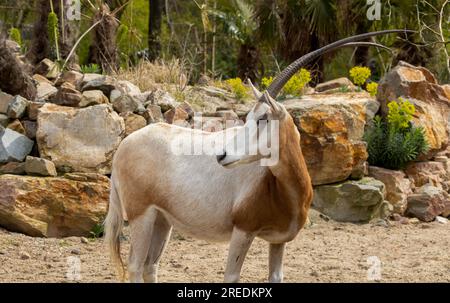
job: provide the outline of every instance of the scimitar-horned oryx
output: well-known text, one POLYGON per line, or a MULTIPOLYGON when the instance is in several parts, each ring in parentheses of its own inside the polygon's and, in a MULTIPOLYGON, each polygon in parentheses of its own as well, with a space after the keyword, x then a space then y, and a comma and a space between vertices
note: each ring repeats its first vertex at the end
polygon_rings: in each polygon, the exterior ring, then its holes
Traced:
POLYGON ((156 282, 159 259, 167 243, 173 226, 179 231, 197 238, 213 241, 230 241, 224 282, 237 282, 247 252, 254 238, 259 237, 269 242, 269 282, 279 282, 283 280, 282 261, 285 243, 294 239, 305 223, 313 196, 313 190, 300 145, 300 135, 291 117, 282 104, 274 100, 285 84, 301 67, 327 52, 357 41, 384 34, 406 32, 402 30, 389 30, 353 36, 333 43, 299 58, 279 74, 263 94, 253 88, 257 101, 247 116, 245 124, 212 133, 162 123, 152 124, 129 135, 120 145, 113 160, 109 209, 105 224, 105 241, 109 246, 113 260, 122 278, 124 278, 124 267, 120 254, 120 237, 124 219, 129 221, 131 247, 128 265, 129 281, 134 282, 156 282), (185 155, 173 152, 174 142, 185 140, 214 143, 222 142, 223 148, 215 154, 185 155), (238 152, 252 150, 256 147, 274 145, 272 136, 264 135, 264 130, 272 127, 273 120, 277 122, 277 161, 263 166, 261 161, 273 156, 269 154, 238 152))

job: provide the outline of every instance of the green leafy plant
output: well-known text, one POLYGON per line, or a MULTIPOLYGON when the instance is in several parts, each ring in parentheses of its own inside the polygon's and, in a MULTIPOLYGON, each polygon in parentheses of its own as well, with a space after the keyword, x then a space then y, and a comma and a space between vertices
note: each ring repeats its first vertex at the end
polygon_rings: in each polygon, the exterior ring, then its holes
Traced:
POLYGON ((238 100, 242 100, 249 97, 249 95, 248 88, 245 86, 240 78, 232 78, 234 79, 229 79, 225 81, 230 90, 232 91, 235 96, 238 100))
POLYGON ((367 84, 366 87, 367 92, 372 96, 376 96, 378 89, 378 84, 375 82, 371 82, 367 84))
POLYGON ((368 78, 369 79, 371 75, 371 73, 370 69, 366 67, 356 66, 352 68, 349 73, 351 78, 352 78, 354 84, 361 86, 365 84, 368 78))
POLYGON ((90 65, 85 65, 81 66, 81 72, 85 74, 86 73, 97 73, 97 74, 101 73, 101 69, 99 65, 97 64, 88 64, 90 65))
POLYGON ((18 28, 12 27, 9 31, 9 39, 13 40, 14 41, 21 46, 22 46, 22 39, 20 30, 18 28))
POLYGON ((47 20, 47 29, 48 35, 50 42, 50 44, 54 46, 57 60, 60 61, 59 46, 59 22, 57 14, 54 12, 53 3, 51 0, 49 1, 50 3, 51 11, 48 15, 47 20))
POLYGON ((401 169, 405 167, 408 162, 416 160, 419 155, 428 151, 429 147, 423 127, 417 127, 412 125, 411 120, 415 111, 414 105, 407 100, 400 98, 396 101, 393 101, 388 104, 389 112, 385 120, 379 116, 374 117, 373 126, 365 132, 364 139, 367 143, 367 148, 369 156, 368 160, 371 165, 392 169, 401 169))
MULTIPOLYGON (((297 73, 287 82, 282 91, 282 94, 285 96, 289 95, 294 96, 301 96, 305 87, 311 80, 311 75, 309 71, 305 69, 302 69, 297 73)), ((267 89, 273 81, 273 77, 264 77, 261 82, 262 89, 267 89)))
POLYGON ((104 232, 104 225, 100 223, 97 224, 96 223, 90 232, 90 234, 92 238, 101 238, 103 236, 104 232))

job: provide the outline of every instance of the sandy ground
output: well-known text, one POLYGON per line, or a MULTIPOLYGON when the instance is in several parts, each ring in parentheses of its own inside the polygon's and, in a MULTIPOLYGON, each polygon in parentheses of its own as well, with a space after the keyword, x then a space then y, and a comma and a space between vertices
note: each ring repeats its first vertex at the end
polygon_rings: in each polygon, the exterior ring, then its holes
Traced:
MULTIPOLYGON (((285 282, 368 282, 368 271, 375 268, 378 259, 381 263, 381 282, 450 282, 450 224, 426 223, 402 225, 396 222, 390 222, 389 226, 374 224, 359 225, 319 220, 311 226, 301 231, 298 237, 288 245, 285 258, 285 282)), ((86 239, 77 238, 55 239, 33 238, 0 229, 0 282, 71 282, 67 277, 68 269, 79 260, 81 262, 80 275, 68 277, 80 278, 79 282, 115 282, 116 278, 110 265, 107 252, 100 239, 86 239)), ((162 260, 159 277, 161 282, 222 282, 227 249, 227 244, 209 243, 188 238, 174 233, 162 260)), ((242 282, 266 282, 268 245, 263 240, 256 240, 250 250, 243 268, 242 282)), ((128 255, 129 243, 126 230, 122 248, 123 256, 128 255)))

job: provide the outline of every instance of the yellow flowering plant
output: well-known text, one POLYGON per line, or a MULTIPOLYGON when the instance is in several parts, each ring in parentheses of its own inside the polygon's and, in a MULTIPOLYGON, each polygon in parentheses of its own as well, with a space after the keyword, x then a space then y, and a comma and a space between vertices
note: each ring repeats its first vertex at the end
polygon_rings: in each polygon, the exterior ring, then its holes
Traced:
POLYGON ((368 93, 372 96, 376 96, 377 94, 378 88, 378 84, 375 82, 371 82, 367 84, 366 89, 368 93))
POLYGON ((242 80, 238 77, 226 80, 225 82, 230 90, 234 93, 235 97, 239 100, 242 100, 249 97, 249 95, 248 88, 243 84, 242 80))
POLYGON ((388 107, 389 111, 388 113, 387 120, 390 125, 396 129, 403 130, 401 129, 406 129, 410 126, 409 124, 415 112, 415 108, 413 104, 406 100, 400 97, 397 101, 393 101, 388 103, 388 107))
MULTIPOLYGON (((286 95, 297 96, 301 96, 305 87, 311 80, 311 75, 309 71, 305 69, 302 69, 292 77, 286 84, 283 89, 282 94, 286 96, 286 95)), ((264 77, 261 82, 262 89, 267 89, 273 81, 273 77, 264 77)))
POLYGON ((359 86, 365 85, 363 84, 366 83, 367 79, 369 79, 371 75, 371 73, 370 69, 366 67, 356 66, 350 70, 350 76, 355 84, 359 86))

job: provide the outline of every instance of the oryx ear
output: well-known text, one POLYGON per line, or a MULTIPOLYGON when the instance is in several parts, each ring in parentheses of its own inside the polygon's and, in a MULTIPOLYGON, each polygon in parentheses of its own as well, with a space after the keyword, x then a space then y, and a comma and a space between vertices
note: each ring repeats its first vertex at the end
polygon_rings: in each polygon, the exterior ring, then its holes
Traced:
POLYGON ((261 100, 266 103, 276 112, 281 111, 281 110, 280 106, 276 100, 271 97, 268 91, 264 91, 263 96, 261 100))
POLYGON ((256 99, 259 100, 261 99, 259 98, 261 98, 263 94, 254 86, 250 78, 248 78, 247 81, 248 84, 251 88, 256 99))

